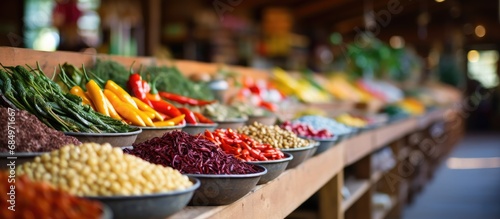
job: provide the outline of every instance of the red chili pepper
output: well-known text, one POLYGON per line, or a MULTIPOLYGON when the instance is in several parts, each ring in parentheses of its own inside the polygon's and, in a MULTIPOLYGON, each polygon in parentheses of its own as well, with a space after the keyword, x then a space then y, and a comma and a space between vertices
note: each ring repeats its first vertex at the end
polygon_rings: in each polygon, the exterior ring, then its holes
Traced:
POLYGON ((276 112, 278 109, 278 108, 275 104, 268 102, 263 101, 261 102, 260 102, 259 106, 264 108, 272 112, 276 112))
POLYGON ((197 124, 196 118, 194 113, 188 109, 186 108, 179 108, 179 111, 184 114, 185 114, 185 119, 188 124, 197 124))
POLYGON ((134 73, 129 76, 129 81, 128 79, 127 85, 129 89, 135 97, 136 97, 147 104, 152 107, 151 103, 146 99, 146 95, 149 91, 144 87, 142 78, 141 77, 138 73, 134 73))
POLYGON ((179 116, 182 114, 175 106, 165 101, 161 100, 159 101, 150 101, 152 105, 152 106, 155 110, 168 116, 172 118, 179 116))
POLYGON ((207 118, 200 113, 196 112, 193 112, 197 120, 201 123, 209 124, 213 124, 215 123, 211 120, 207 118))
POLYGON ((150 91, 146 94, 146 98, 152 101, 160 101, 161 99, 161 98, 156 87, 157 80, 161 77, 156 77, 154 80, 149 83, 150 89, 150 91))
POLYGON ((201 100, 188 97, 172 93, 163 91, 160 91, 158 92, 160 96, 166 99, 177 102, 181 104, 186 104, 194 106, 201 106, 211 104, 217 101, 214 100, 212 101, 201 100))

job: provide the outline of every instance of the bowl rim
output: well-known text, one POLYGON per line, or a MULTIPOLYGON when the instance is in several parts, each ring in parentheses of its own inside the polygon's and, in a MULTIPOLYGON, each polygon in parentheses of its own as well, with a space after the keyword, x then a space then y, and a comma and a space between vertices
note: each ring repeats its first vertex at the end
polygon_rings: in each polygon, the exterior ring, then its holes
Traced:
POLYGON ((277 118, 277 115, 273 113, 272 115, 261 115, 257 116, 253 115, 248 115, 248 119, 253 119, 268 118, 277 118))
POLYGON ((188 179, 194 184, 190 187, 182 190, 178 190, 167 192, 154 193, 150 194, 138 195, 133 195, 127 196, 123 195, 113 196, 79 196, 79 197, 98 200, 105 200, 126 199, 136 199, 151 198, 177 195, 192 192, 199 188, 201 184, 200 180, 194 177, 188 176, 188 179))
POLYGON ((249 118, 245 118, 242 117, 238 118, 232 118, 224 120, 213 120, 213 122, 221 124, 234 123, 243 123, 249 120, 247 119, 249 118))
POLYGON ((185 175, 196 178, 246 178, 259 177, 264 175, 267 174, 268 170, 264 166, 256 164, 251 164, 258 167, 262 169, 262 171, 261 172, 246 174, 189 174, 185 173, 184 175, 185 175))
POLYGON ((207 127, 217 127, 218 125, 218 123, 214 123, 216 122, 212 123, 203 123, 191 124, 187 124, 182 128, 192 128, 207 127))
POLYGON ((319 138, 313 137, 297 136, 304 139, 313 140, 317 142, 326 142, 337 141, 339 139, 339 135, 335 135, 331 138, 319 138))
MULTIPOLYGON (((128 136, 137 135, 141 133, 142 131, 142 129, 137 127, 139 129, 134 131, 129 132, 113 133, 98 133, 80 132, 62 132, 66 135, 73 136, 91 136, 104 137, 102 136, 109 137, 128 136)), ((131 126, 131 127, 136 128, 136 127, 131 126)))
POLYGON ((281 151, 286 152, 293 152, 298 151, 309 150, 313 148, 318 146, 320 144, 314 143, 312 143, 307 146, 303 147, 291 148, 280 148, 281 151))
POLYGON ((139 126, 132 126, 130 127, 138 128, 144 131, 145 130, 164 130, 179 129, 183 128, 187 125, 183 124, 182 125, 168 126, 157 127, 153 127, 143 126, 145 127, 139 126))
POLYGON ((259 161, 244 161, 247 163, 260 165, 258 164, 270 164, 279 163, 288 162, 292 160, 293 159, 293 155, 291 153, 283 152, 285 154, 285 158, 275 160, 259 161))
MULTIPOLYGON (((21 158, 35 157, 40 156, 47 153, 51 153, 53 151, 48 151, 46 152, 14 152, 14 154, 10 154, 9 152, 4 152, 0 153, 0 158, 16 157, 21 158)), ((56 148, 55 150, 57 150, 56 148)))

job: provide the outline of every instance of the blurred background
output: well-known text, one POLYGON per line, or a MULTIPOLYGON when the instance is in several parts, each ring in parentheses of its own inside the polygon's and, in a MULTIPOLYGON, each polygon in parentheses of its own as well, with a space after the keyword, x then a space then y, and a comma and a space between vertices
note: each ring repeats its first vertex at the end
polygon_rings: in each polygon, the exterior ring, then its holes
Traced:
POLYGON ((470 94, 478 88, 495 90, 491 98, 482 101, 469 119, 468 128, 474 130, 500 129, 499 77, 498 63, 500 35, 500 6, 497 0, 468 1, 464 0, 366 0, 362 1, 330 0, 301 1, 297 0, 216 0, 210 1, 192 0, 188 1, 134 0, 32 0, 12 1, 2 0, 0 12, 0 46, 24 47, 39 50, 52 51, 56 50, 81 51, 87 48, 94 48, 97 52, 128 56, 152 56, 239 65, 267 69, 278 66, 287 70, 296 71, 307 68, 317 72, 347 71, 353 74, 381 78, 388 77, 402 81, 438 80, 457 87, 470 94))

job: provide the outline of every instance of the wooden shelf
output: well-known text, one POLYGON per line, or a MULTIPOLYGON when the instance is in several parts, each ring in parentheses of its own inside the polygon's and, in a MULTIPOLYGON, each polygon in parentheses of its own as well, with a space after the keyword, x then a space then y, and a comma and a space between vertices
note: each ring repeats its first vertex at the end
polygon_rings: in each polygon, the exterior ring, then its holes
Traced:
POLYGON ((373 150, 377 150, 383 147, 397 139, 399 139, 405 135, 414 131, 417 127, 417 118, 411 117, 413 118, 406 119, 384 127, 377 129, 373 132, 374 136, 374 146, 373 150))
POLYGON ((286 171, 276 179, 264 185, 257 187, 244 197, 229 205, 210 207, 188 207, 170 217, 170 219, 201 218, 237 218, 242 219, 247 218, 251 219, 256 218, 284 218, 297 208, 301 204, 310 197, 339 172, 342 171, 343 165, 344 144, 340 143, 321 154, 312 158, 295 168, 286 171))
POLYGON ((342 141, 346 144, 345 153, 345 164, 346 166, 351 164, 359 160, 372 152, 373 144, 373 132, 364 132, 348 139, 344 141, 342 141))
POLYGON ((372 183, 372 184, 376 183, 382 178, 385 173, 384 171, 376 171, 371 175, 371 179, 370 179, 372 183))
POLYGON ((341 209, 345 212, 350 207, 366 192, 367 192, 371 185, 369 180, 347 180, 344 184, 347 188, 349 191, 351 195, 346 199, 342 202, 342 204, 341 209))
POLYGON ((397 204, 398 200, 396 197, 390 197, 391 201, 391 205, 386 209, 382 208, 378 208, 372 207, 372 215, 371 219, 384 219, 392 209, 397 204))

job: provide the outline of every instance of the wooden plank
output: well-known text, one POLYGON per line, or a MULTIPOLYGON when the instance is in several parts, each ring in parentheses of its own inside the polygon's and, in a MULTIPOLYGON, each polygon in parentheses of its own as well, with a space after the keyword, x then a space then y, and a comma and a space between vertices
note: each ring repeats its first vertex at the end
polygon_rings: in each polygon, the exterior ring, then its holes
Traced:
POLYGON ((343 219, 344 217, 343 211, 340 207, 342 203, 342 196, 341 192, 342 190, 344 177, 343 176, 343 171, 340 171, 337 175, 326 184, 321 189, 319 193, 319 211, 321 219, 332 219, 330 218, 343 219))
POLYGON ((372 213, 372 219, 384 219, 393 208, 393 207, 397 205, 398 200, 396 197, 392 196, 391 198, 390 196, 391 201, 391 205, 387 208, 373 208, 372 213))
POLYGON ((359 160, 368 154, 373 150, 373 132, 365 132, 344 141, 342 142, 346 145, 345 150, 346 154, 345 155, 345 164, 346 166, 352 164, 357 161, 359 160))
POLYGON ((40 65, 45 74, 50 78, 53 76, 55 68, 60 64, 64 64, 66 62, 78 66, 85 64, 85 66, 90 66, 94 63, 95 55, 94 53, 87 53, 65 52, 60 51, 54 52, 37 51, 35 50, 19 48, 9 47, 0 47, 0 63, 6 66, 17 65, 24 65, 28 64, 32 67, 36 67, 36 62, 39 62, 40 65))
POLYGON ((370 188, 370 184, 369 180, 349 180, 345 182, 345 185, 352 195, 350 196, 342 202, 341 208, 344 212, 348 209, 359 199, 360 199, 363 194, 370 188))
POLYGON ((189 207, 170 217, 170 219, 185 218, 252 218, 284 218, 317 191, 338 173, 342 170, 343 164, 344 144, 339 144, 323 153, 308 160, 296 168, 286 171, 275 180, 262 186, 259 186, 243 198, 229 205, 214 207, 189 207))
POLYGON ((417 118, 409 118, 392 124, 388 126, 377 129, 374 132, 374 150, 377 150, 382 147, 410 133, 416 129, 417 125, 417 118))
POLYGON ((371 175, 370 180, 372 184, 374 184, 378 182, 382 177, 385 173, 382 171, 376 171, 371 175))

